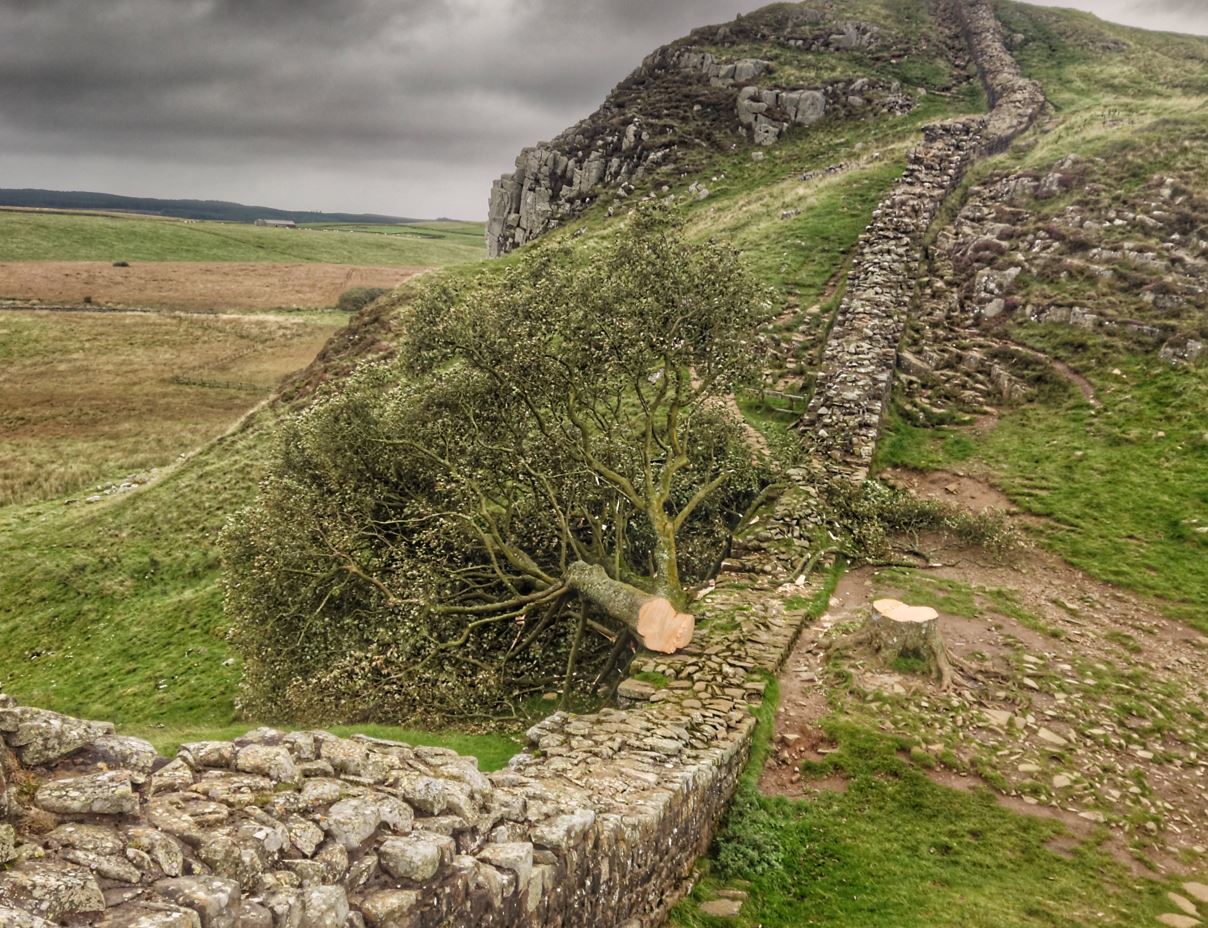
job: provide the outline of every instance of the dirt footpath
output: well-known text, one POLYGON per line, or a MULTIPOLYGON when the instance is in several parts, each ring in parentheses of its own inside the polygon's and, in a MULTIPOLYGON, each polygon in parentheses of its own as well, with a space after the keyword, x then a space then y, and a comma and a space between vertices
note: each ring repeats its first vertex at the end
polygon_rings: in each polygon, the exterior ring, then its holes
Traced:
POLYGON ((122 269, 105 262, 0 262, 0 300, 37 301, 44 305, 84 303, 88 297, 93 304, 143 308, 189 310, 305 308, 330 308, 344 290, 355 287, 394 287, 420 272, 421 268, 371 267, 328 264, 302 264, 167 262, 135 263, 122 269))
MULTIPOLYGON (((835 708, 881 730, 908 737, 929 756, 936 781, 960 788, 989 786, 1003 804, 1024 813, 1061 819, 1078 835, 1106 828, 1109 848, 1136 868, 1178 872, 1208 853, 1208 717, 1204 712, 1208 666, 1208 636, 1163 615, 1159 605, 1089 577, 1044 550, 1028 549, 1004 558, 935 537, 919 539, 934 564, 927 570, 860 568, 844 576, 825 615, 802 636, 781 677, 782 702, 777 719, 774 752, 760 785, 765 792, 801 797, 819 789, 844 788, 844 783, 803 780, 799 762, 819 759, 831 750, 819 722, 835 708), (827 660, 826 644, 858 626, 881 596, 935 607, 960 679, 945 693, 933 680, 857 653, 827 660)), ((895 473, 894 482, 924 496, 943 499, 973 511, 1011 506, 994 488, 962 475, 895 473)))

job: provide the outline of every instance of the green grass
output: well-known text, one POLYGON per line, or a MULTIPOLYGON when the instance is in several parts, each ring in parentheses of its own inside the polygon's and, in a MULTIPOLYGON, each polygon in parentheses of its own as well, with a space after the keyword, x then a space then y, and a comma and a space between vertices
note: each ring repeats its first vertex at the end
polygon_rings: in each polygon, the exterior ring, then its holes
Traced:
POLYGON ((884 736, 834 714, 822 723, 827 736, 837 747, 822 764, 803 766, 804 777, 839 775, 847 782, 845 791, 823 790, 803 801, 761 795, 754 787, 769 747, 778 695, 773 681, 758 712, 757 745, 735 801, 692 895, 674 910, 670 924, 679 928, 804 928, 810 926, 881 928, 1074 928, 1090 924, 1123 927, 1149 923, 1169 907, 1162 895, 1173 886, 1136 879, 1091 839, 1060 855, 1048 846, 1055 838, 1066 837, 1063 826, 1050 820, 1027 818, 1002 809, 988 790, 958 791, 934 784, 924 772, 933 762, 906 740, 884 736), (711 919, 697 908, 724 887, 744 888, 751 895, 737 920, 711 919))
POLYGON ((765 152, 762 160, 752 160, 750 149, 716 156, 699 172, 699 179, 711 192, 703 201, 689 200, 686 206, 690 231, 702 237, 715 236, 734 243, 766 281, 806 305, 821 299, 828 283, 836 277, 882 195, 901 174, 905 157, 921 126, 937 119, 981 110, 985 103, 975 82, 969 82, 953 97, 926 96, 908 116, 829 121, 793 130, 765 152), (841 163, 848 163, 850 170, 804 182, 799 175, 841 163), (783 212, 798 210, 792 218, 781 218, 783 212))
POLYGON ((225 724, 234 722, 239 665, 226 663, 230 654, 222 611, 217 536, 227 518, 253 496, 271 441, 271 414, 265 411, 241 432, 219 440, 148 487, 89 506, 65 507, 61 501, 0 508, 0 688, 21 701, 83 717, 109 719, 118 724, 225 724))
POLYGON ((384 235, 421 240, 454 242, 472 245, 482 251, 486 224, 454 220, 439 220, 427 222, 396 225, 337 223, 310 223, 300 225, 303 230, 324 230, 384 235))
POLYGON ((1105 341, 1057 327, 1028 327, 1017 333, 1021 339, 1077 364, 1092 383, 1103 406, 1097 413, 1072 387, 1054 387, 1041 392, 1038 400, 1008 411, 993 431, 918 428, 894 417, 878 454, 878 464, 925 468, 965 467, 987 474, 1018 506, 1047 520, 1038 530, 1043 542, 1062 557, 1096 577, 1161 599, 1173 614, 1208 632, 1208 534, 1197 531, 1208 524, 1208 368, 1172 368, 1151 356, 1120 353, 1105 341))
POLYGON ((354 226, 325 231, 310 228, 278 229, 239 224, 208 222, 189 223, 137 217, 123 218, 100 215, 32 213, 0 210, 0 261, 165 261, 327 263, 378 266, 442 266, 482 258, 485 248, 479 223, 426 224, 421 226, 354 226))
MULTIPOLYGON (((506 734, 468 734, 460 732, 423 731, 388 725, 337 725, 323 729, 343 737, 359 734, 370 737, 403 742, 412 746, 431 746, 448 748, 463 755, 477 757, 481 771, 501 770, 511 757, 521 750, 522 744, 515 738, 506 734)), ((122 728, 120 732, 149 740, 163 756, 174 756, 182 743, 210 740, 234 740, 258 725, 245 722, 223 726, 132 726, 122 728)))
POLYGON ((669 680, 665 674, 653 671, 640 671, 631 675, 631 678, 648 683, 658 690, 664 689, 668 686, 669 680))

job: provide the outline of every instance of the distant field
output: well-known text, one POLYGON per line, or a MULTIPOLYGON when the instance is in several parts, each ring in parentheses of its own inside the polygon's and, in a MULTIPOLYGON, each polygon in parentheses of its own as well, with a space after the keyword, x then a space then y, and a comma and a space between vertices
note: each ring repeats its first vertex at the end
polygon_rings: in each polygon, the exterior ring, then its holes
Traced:
POLYGON ((333 223, 323 223, 305 224, 300 227, 306 230, 359 232, 400 236, 430 240, 463 240, 481 245, 484 238, 484 225, 480 223, 452 220, 436 220, 428 222, 399 225, 333 223))
POLYGON ((281 315, 0 311, 0 506, 75 493, 86 495, 99 483, 172 462, 179 453, 212 440, 270 392, 284 375, 305 366, 346 317, 336 312, 281 315))
POLYGON ((313 263, 398 267, 437 267, 476 259, 484 256, 483 225, 455 222, 405 226, 329 226, 282 229, 213 222, 186 222, 144 217, 0 210, 0 261, 167 261, 313 263))
POLYGON ((282 377, 307 365, 346 317, 333 312, 276 313, 272 311, 332 308, 343 291, 357 287, 393 288, 421 270, 478 259, 483 250, 481 225, 446 221, 419 226, 334 226, 329 229, 285 229, 107 214, 0 210, 0 300, 20 304, 0 307, 0 506, 94 492, 95 486, 167 462, 215 438, 273 390, 282 377), (154 313, 34 311, 34 301, 50 307, 150 308, 154 313))
POLYGON ((366 267, 342 265, 180 261, 132 262, 130 267, 114 267, 111 262, 55 261, 0 262, 0 300, 37 301, 44 303, 80 304, 86 300, 98 305, 186 310, 242 310, 292 308, 329 308, 335 306, 340 294, 351 287, 393 288, 420 270, 406 267, 366 267))

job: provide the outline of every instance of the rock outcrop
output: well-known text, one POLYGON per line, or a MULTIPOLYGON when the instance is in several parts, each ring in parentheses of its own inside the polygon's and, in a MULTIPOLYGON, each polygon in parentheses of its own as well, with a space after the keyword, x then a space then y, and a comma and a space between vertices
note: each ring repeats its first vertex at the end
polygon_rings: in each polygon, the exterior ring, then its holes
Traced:
POLYGON ((885 31, 871 24, 849 21, 830 23, 813 11, 801 10, 761 27, 758 14, 729 24, 697 30, 688 38, 657 50, 611 92, 600 109, 550 142, 524 149, 517 158, 515 171, 498 179, 491 189, 486 239, 490 256, 502 255, 581 213, 602 196, 625 197, 660 172, 683 167, 685 159, 698 156, 699 150, 729 150, 740 144, 771 145, 790 127, 872 113, 902 113, 911 110, 914 100, 897 85, 864 77, 819 81, 816 86, 784 86, 772 61, 755 58, 721 59, 713 49, 754 37, 786 47, 840 54, 877 48, 892 41, 885 31))
POLYGON ((899 362, 900 406, 905 415, 921 423, 950 413, 977 414, 1029 396, 1038 378, 1070 380, 1095 405, 1091 389, 1063 364, 1012 340, 1010 323, 1023 321, 1082 330, 1127 346, 1130 352, 1152 352, 1162 361, 1175 366, 1200 364, 1208 339, 1202 320, 1208 307, 1208 244, 1198 232, 1208 201, 1191 185, 1161 172, 1129 190, 1118 190, 1118 167, 1104 158, 1068 155, 1036 169, 991 172, 971 187, 951 224, 940 230, 930 251, 927 279, 899 362), (1059 196, 1067 202, 1055 213, 1045 207, 1059 196))

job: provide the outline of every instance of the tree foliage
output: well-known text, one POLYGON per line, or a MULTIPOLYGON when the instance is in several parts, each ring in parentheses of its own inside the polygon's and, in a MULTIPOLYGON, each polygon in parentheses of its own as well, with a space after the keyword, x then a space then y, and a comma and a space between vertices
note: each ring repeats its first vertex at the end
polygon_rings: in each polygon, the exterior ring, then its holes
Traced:
POLYGON ((762 481, 741 428, 722 400, 753 371, 758 323, 767 310, 767 296, 726 245, 689 243, 667 213, 647 207, 595 249, 538 246, 513 262, 470 279, 448 276, 433 280, 405 311, 405 337, 396 360, 367 366, 285 425, 275 466, 255 505, 236 518, 225 535, 228 604, 245 658, 245 699, 260 714, 323 717, 494 717, 559 684, 572 650, 586 682, 625 649, 627 630, 578 593, 566 575, 573 564, 597 565, 618 581, 683 602, 683 584, 706 578, 724 551, 728 528, 762 481))

